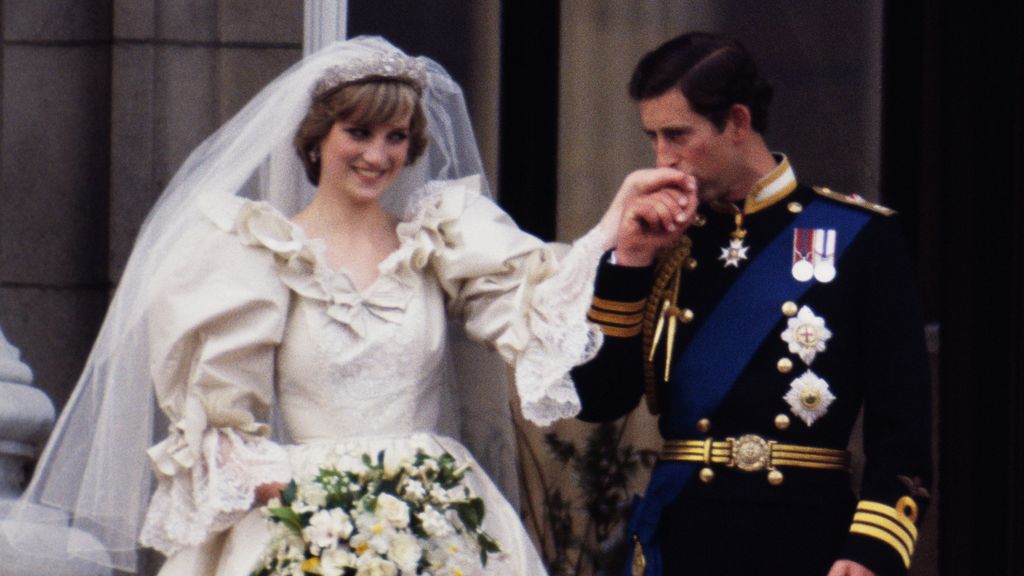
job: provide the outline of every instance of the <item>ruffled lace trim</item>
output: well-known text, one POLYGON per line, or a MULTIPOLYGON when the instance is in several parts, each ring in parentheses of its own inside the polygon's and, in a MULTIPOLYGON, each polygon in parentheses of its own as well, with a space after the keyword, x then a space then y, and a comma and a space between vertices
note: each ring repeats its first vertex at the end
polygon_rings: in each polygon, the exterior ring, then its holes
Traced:
MULTIPOLYGON (((569 373, 572 368, 593 358, 603 341, 603 333, 585 318, 592 299, 594 281, 600 259, 605 251, 607 236, 600 228, 596 228, 576 242, 568 253, 555 266, 553 254, 527 254, 511 265, 527 268, 518 275, 530 286, 520 292, 523 315, 512 329, 522 336, 517 339, 525 343, 515 359, 515 378, 524 417, 539 425, 547 425, 559 419, 571 417, 580 411, 580 402, 569 373)), ((458 222, 480 189, 479 175, 449 182, 432 182, 427 186, 435 189, 417 206, 412 220, 399 226, 397 231, 409 256, 402 261, 417 270, 423 270, 435 250, 450 249, 464 243, 458 222)))
POLYGON ((279 266, 279 277, 284 284, 301 296, 325 303, 327 316, 364 336, 369 313, 390 322, 399 322, 413 293, 409 284, 416 279, 400 272, 399 262, 406 258, 407 251, 401 248, 381 262, 379 278, 363 292, 357 289, 346 274, 332 271, 323 260, 323 243, 307 238, 301 229, 268 203, 232 197, 207 200, 202 209, 219 228, 237 236, 244 245, 260 246, 274 253, 279 266))
MULTIPOLYGON (((245 244, 262 246, 274 252, 281 264, 281 280, 299 295, 327 302, 327 315, 362 335, 367 314, 398 322, 413 291, 412 287, 436 254, 465 244, 459 222, 470 204, 480 195, 480 176, 473 176, 453 181, 429 182, 423 198, 411 211, 408 220, 398 225, 399 248, 381 264, 381 275, 365 294, 350 286, 340 287, 320 259, 314 244, 303 236, 302 231, 268 203, 234 198, 220 204, 203 206, 209 216, 221 229, 236 234, 245 244)), ((566 256, 557 262, 547 247, 540 253, 525 254, 507 265, 526 268, 519 275, 528 286, 518 292, 522 313, 511 328, 518 343, 514 354, 503 352, 516 366, 516 381, 524 416, 541 426, 576 414, 581 406, 569 374, 571 368, 591 359, 603 341, 601 331, 586 321, 586 311, 590 304, 598 262, 605 249, 606 235, 597 227, 575 243, 566 256)))
POLYGON ((256 487, 269 482, 286 482, 292 477, 287 454, 282 447, 267 439, 258 437, 245 437, 230 429, 207 429, 202 435, 200 445, 191 458, 191 466, 177 470, 171 475, 159 467, 159 462, 167 462, 171 453, 177 454, 176 462, 182 462, 181 454, 188 451, 186 440, 177 431, 151 450, 151 456, 158 467, 158 486, 152 498, 139 539, 141 544, 155 549, 168 556, 183 548, 202 544, 211 534, 224 530, 240 520, 252 506, 256 487))
POLYGON ((534 293, 528 317, 529 328, 532 337, 516 363, 515 377, 524 416, 538 425, 545 426, 559 419, 576 416, 581 407, 575 387, 569 375, 571 369, 592 359, 603 344, 603 334, 598 327, 585 319, 591 302, 598 263, 605 250, 606 234, 598 227, 574 243, 572 248, 559 262, 556 273, 539 284, 534 293))

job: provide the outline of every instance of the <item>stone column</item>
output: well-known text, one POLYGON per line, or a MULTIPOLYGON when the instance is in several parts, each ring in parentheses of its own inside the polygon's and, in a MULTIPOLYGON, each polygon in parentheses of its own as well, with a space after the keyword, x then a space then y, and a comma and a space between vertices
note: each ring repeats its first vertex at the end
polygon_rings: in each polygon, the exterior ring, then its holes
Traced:
POLYGON ((53 406, 45 394, 31 386, 33 372, 21 361, 19 350, 9 343, 0 330, 0 402, 0 569, 5 576, 26 576, 44 574, 51 576, 102 576, 111 574, 110 569, 69 556, 42 566, 34 554, 66 548, 68 541, 83 542, 91 540, 91 536, 66 526, 67 520, 63 514, 52 509, 31 505, 18 508, 15 504, 25 480, 25 469, 38 455, 54 423, 55 415, 53 406), (9 534, 20 539, 13 545, 5 538, 9 534))
POLYGON ((9 343, 0 330, 0 397, 3 401, 0 405, 0 506, 3 500, 19 497, 25 482, 25 469, 37 455, 53 426, 55 415, 53 406, 45 394, 31 386, 33 375, 29 367, 21 361, 19 350, 9 343))

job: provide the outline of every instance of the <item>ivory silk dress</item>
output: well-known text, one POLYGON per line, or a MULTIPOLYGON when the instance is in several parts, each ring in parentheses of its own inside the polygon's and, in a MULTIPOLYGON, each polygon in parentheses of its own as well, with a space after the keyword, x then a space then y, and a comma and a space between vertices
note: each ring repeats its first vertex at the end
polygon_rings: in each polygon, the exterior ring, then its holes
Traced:
MULTIPOLYGON (((159 403, 171 423, 168 437, 149 450, 158 481, 139 540, 169 556, 161 575, 247 575, 257 566, 269 536, 266 522, 253 507, 255 486, 312 475, 325 459, 343 454, 424 447, 435 454, 445 450, 472 466, 466 482, 486 503, 485 529, 497 539, 505 554, 487 564, 487 574, 538 575, 546 572, 515 511, 462 443, 452 437, 453 388, 448 384, 449 322, 454 319, 471 339, 489 344, 513 367, 523 415, 539 425, 576 414, 579 404, 567 371, 594 355, 601 335, 585 321, 597 264, 603 250, 604 234, 596 227, 559 259, 548 245, 519 230, 511 219, 479 192, 479 176, 429 184, 426 198, 397 227, 400 246, 379 265, 379 278, 360 291, 345 273, 326 266, 321 242, 306 238, 298 227, 268 204, 234 197, 204 203, 200 221, 181 237, 152 282, 160 292, 149 318, 150 364, 159 403), (284 429, 271 432, 271 415, 276 412, 284 429)), ((495 386, 484 378, 472 386, 495 386)))

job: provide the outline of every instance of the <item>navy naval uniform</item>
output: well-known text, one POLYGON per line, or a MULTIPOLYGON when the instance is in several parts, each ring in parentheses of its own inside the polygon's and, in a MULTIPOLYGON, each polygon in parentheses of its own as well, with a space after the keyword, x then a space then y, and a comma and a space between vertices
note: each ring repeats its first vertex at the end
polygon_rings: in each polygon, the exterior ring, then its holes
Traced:
POLYGON ((645 495, 637 501, 629 527, 634 544, 632 574, 825 576, 835 559, 852 559, 882 576, 907 574, 930 487, 930 380, 922 327, 917 314, 908 262, 892 211, 856 198, 798 184, 786 157, 778 156, 778 167, 759 181, 742 206, 702 204, 695 223, 673 249, 648 268, 619 267, 606 260, 600 267, 589 317, 605 331, 605 344, 595 359, 573 371, 585 421, 611 421, 633 410, 644 396, 658 419, 664 446, 645 495), (857 495, 851 485, 847 447, 852 428, 863 407, 865 468, 857 495))

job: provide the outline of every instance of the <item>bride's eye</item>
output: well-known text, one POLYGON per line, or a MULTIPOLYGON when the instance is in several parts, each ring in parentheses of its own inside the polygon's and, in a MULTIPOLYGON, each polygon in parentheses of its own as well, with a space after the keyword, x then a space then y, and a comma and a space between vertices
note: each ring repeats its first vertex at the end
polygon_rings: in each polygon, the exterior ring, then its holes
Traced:
POLYGON ((408 133, 405 131, 396 131, 388 134, 388 140, 392 142, 399 143, 404 141, 408 139, 408 133))
POLYGON ((349 127, 344 130, 351 136, 356 139, 364 139, 370 136, 370 132, 368 129, 361 127, 349 127))

